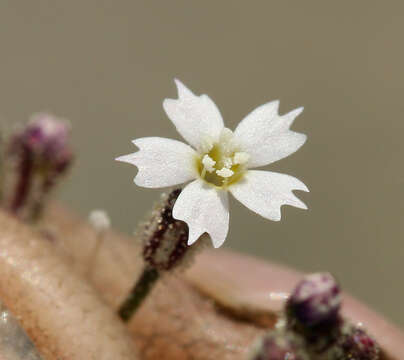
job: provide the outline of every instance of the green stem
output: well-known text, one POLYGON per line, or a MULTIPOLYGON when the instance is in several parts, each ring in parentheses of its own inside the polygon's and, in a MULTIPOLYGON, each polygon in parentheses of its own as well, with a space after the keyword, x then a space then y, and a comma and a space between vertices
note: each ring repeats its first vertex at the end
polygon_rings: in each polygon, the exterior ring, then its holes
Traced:
POLYGON ((137 310, 143 301, 147 296, 151 290, 158 279, 159 275, 158 271, 154 268, 146 265, 144 268, 142 273, 138 280, 125 300, 121 305, 118 311, 119 316, 124 322, 128 322, 133 315, 137 310))

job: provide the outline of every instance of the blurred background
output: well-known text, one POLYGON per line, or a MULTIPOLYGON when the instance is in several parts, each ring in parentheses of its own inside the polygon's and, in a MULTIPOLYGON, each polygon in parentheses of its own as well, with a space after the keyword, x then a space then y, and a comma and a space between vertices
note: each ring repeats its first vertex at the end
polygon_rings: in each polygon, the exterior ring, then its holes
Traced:
POLYGON ((234 128, 243 117, 257 106, 271 100, 281 99, 280 112, 284 113, 302 105, 306 108, 292 128, 308 135, 308 142, 295 154, 269 167, 273 170, 294 175, 309 186, 311 193, 297 194, 310 206, 308 211, 287 207, 283 207, 283 220, 277 223, 260 218, 235 201, 231 201, 231 229, 225 246, 308 271, 328 270, 336 274, 346 289, 400 325, 404 325, 404 312, 401 307, 404 294, 403 276, 404 240, 404 116, 404 44, 404 3, 399 1, 179 1, 113 1, 93 0, 71 1, 36 0, 32 1, 4 1, 0 3, 0 117, 5 128, 27 120, 31 113, 47 110, 71 120, 74 128, 74 141, 78 156, 75 168, 59 193, 64 202, 85 216, 94 208, 107 208, 116 228, 129 234, 159 196, 159 190, 148 190, 136 187, 132 181, 137 171, 134 167, 112 161, 116 156, 136 151, 130 140, 144 136, 180 137, 162 110, 162 99, 176 96, 173 78, 178 77, 197 94, 207 93, 218 105, 228 127, 234 128))

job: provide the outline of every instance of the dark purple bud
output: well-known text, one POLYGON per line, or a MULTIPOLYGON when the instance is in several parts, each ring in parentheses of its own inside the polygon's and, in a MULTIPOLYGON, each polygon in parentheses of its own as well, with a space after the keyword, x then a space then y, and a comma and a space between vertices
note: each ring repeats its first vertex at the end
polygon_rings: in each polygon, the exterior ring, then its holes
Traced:
POLYGON ((251 358, 251 360, 308 360, 308 356, 303 349, 303 345, 293 336, 293 334, 274 331, 263 338, 251 358))
POLYGON ((287 312, 290 317, 297 321, 302 325, 306 327, 312 327, 327 323, 332 323, 338 319, 338 314, 341 304, 341 299, 340 288, 331 274, 327 273, 319 273, 307 276, 299 283, 289 298, 287 305, 287 312))
POLYGON ((189 252, 190 248, 187 244, 188 236, 188 228, 185 222, 172 218, 172 210, 176 200, 181 192, 181 189, 175 189, 167 195, 163 195, 162 201, 153 212, 150 221, 146 224, 142 230, 143 244, 143 257, 146 263, 158 270, 170 270, 182 263, 185 256, 189 252))
POLYGON ((360 360, 378 360, 380 355, 379 347, 378 346, 374 339, 367 334, 366 331, 361 328, 353 326, 348 326, 344 331, 334 348, 330 357, 331 360, 345 360, 349 359, 360 360))

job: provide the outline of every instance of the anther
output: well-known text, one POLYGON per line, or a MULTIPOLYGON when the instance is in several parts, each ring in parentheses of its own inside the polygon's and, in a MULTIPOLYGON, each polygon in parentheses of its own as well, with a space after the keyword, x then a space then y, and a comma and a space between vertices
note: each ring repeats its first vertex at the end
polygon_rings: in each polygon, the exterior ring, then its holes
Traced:
POLYGON ((231 169, 224 167, 222 169, 218 170, 216 170, 216 174, 224 178, 228 178, 232 176, 234 173, 231 169))
POLYGON ((214 171, 215 170, 214 166, 216 163, 209 155, 205 154, 202 160, 202 163, 205 169, 210 173, 214 171))

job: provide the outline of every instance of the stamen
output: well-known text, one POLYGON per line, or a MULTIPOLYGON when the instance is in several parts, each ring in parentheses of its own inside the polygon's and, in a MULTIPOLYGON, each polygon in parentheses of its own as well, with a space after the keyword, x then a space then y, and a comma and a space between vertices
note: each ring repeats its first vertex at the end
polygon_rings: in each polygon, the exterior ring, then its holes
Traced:
POLYGON ((232 159, 228 157, 225 157, 223 160, 223 166, 230 169, 232 167, 233 163, 232 159))
POLYGON ((210 173, 214 171, 215 170, 214 166, 216 163, 209 155, 205 154, 202 160, 202 163, 204 167, 204 169, 210 173))
POLYGON ((216 174, 224 178, 228 178, 232 176, 234 173, 233 171, 228 168, 224 167, 222 169, 218 170, 216 170, 216 174))
POLYGON ((200 156, 197 167, 200 175, 200 178, 205 180, 208 183, 218 187, 226 188, 230 185, 240 180, 245 169, 244 164, 248 162, 249 158, 248 154, 237 150, 240 148, 237 144, 234 134, 229 128, 223 128, 220 134, 219 139, 205 138, 200 147, 206 151, 200 151, 200 156))

